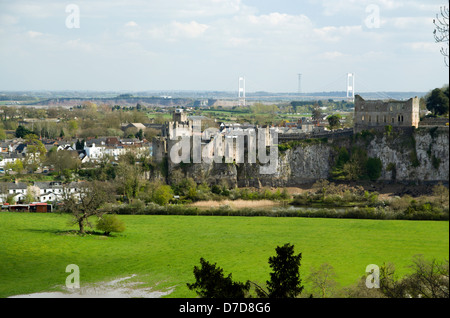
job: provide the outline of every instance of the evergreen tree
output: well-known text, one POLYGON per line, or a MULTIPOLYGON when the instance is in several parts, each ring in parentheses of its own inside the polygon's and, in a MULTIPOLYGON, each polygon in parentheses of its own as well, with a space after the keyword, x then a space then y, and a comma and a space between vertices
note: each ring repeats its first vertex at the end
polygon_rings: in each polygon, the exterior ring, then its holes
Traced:
POLYGON ((277 255, 269 258, 269 264, 273 271, 270 275, 270 281, 267 281, 268 297, 271 298, 293 298, 301 294, 304 287, 301 285, 301 281, 299 269, 302 256, 302 254, 294 255, 294 246, 287 243, 281 247, 277 246, 276 251, 277 255))

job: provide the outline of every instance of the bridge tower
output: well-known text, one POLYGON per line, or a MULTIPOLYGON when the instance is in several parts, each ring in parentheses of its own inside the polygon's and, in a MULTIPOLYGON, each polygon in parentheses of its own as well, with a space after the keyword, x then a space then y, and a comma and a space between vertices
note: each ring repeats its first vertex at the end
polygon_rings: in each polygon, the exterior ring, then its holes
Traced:
POLYGON ((354 73, 348 73, 347 76, 347 100, 351 102, 354 102, 355 98, 355 77, 354 73))
POLYGON ((246 99, 245 82, 245 77, 241 76, 240 78, 239 76, 239 87, 238 92, 239 106, 246 106, 246 99))

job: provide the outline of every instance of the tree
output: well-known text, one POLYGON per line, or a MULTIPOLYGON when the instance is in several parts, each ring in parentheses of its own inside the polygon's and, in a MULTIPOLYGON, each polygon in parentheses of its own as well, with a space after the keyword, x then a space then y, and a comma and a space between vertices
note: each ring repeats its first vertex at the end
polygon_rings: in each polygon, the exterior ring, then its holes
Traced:
POLYGON ((84 139, 81 141, 77 139, 76 144, 76 150, 82 150, 84 149, 85 141, 84 139))
POLYGON ((38 168, 39 164, 45 160, 47 151, 43 143, 39 140, 37 136, 33 134, 29 134, 25 136, 27 147, 27 154, 24 162, 26 167, 34 171, 38 168))
POLYGON ((122 232, 125 230, 125 226, 124 222, 117 217, 117 215, 113 214, 107 214, 102 216, 102 217, 98 219, 96 227, 97 230, 103 231, 106 236, 109 236, 111 232, 122 232))
POLYGON ((312 119, 315 121, 320 121, 322 118, 322 113, 319 107, 315 107, 312 112, 312 119))
POLYGON ((288 243, 281 247, 277 246, 276 251, 276 256, 269 258, 269 264, 273 271, 270 274, 270 279, 267 283, 267 289, 268 291, 267 296, 270 298, 293 298, 301 294, 304 287, 301 285, 301 281, 299 269, 302 256, 302 254, 294 255, 294 246, 288 243))
POLYGON ((425 260, 422 255, 416 255, 413 259, 413 264, 409 267, 414 271, 406 278, 407 282, 407 296, 425 298, 449 298, 449 261, 439 262, 437 260, 433 259, 429 261, 425 260))
POLYGON ((201 258, 200 263, 201 267, 194 266, 194 274, 196 282, 192 284, 187 283, 187 287, 191 290, 195 290, 198 295, 202 298, 244 298, 250 287, 250 282, 243 283, 239 282, 233 282, 231 273, 225 278, 222 268, 216 266, 216 264, 212 264, 208 262, 203 258, 201 258))
POLYGON ((5 140, 6 138, 6 133, 3 127, 0 126, 0 140, 5 140))
POLYGON ((173 193, 172 188, 168 185, 161 185, 154 189, 151 196, 152 203, 153 202, 154 202, 162 206, 167 205, 173 197, 173 193))
POLYGON ((8 170, 10 169, 18 174, 19 174, 24 170, 24 166, 22 161, 18 159, 17 159, 12 163, 7 163, 5 167, 7 171, 8 170))
POLYGON ((371 157, 367 159, 366 166, 366 171, 368 176, 370 180, 377 180, 381 175, 382 167, 382 163, 380 159, 378 158, 373 158, 371 157))
POLYGON ((25 136, 34 133, 25 127, 21 125, 19 125, 16 130, 15 132, 15 136, 18 138, 25 138, 25 136))
POLYGON ((28 186, 27 188, 27 192, 23 200, 24 203, 31 203, 36 201, 39 196, 39 190, 37 187, 33 186, 28 186))
POLYGON ((318 268, 313 268, 310 274, 307 279, 311 284, 312 291, 314 296, 317 297, 324 298, 332 296, 337 285, 335 279, 336 275, 332 266, 328 263, 324 263, 318 268))
POLYGON ((335 129, 340 127, 340 121, 342 117, 340 114, 333 114, 335 115, 330 115, 327 119, 329 123, 331 129, 335 129))
POLYGON ((425 260, 422 255, 416 255, 413 259, 413 263, 409 266, 412 270, 412 273, 407 275, 400 279, 396 273, 395 268, 392 264, 384 265, 380 267, 380 291, 385 297, 392 298, 449 298, 449 265, 448 260, 441 262, 434 259, 430 261, 425 260))
POLYGON ((100 217, 108 211, 101 209, 106 203, 113 201, 112 191, 110 186, 108 183, 97 181, 92 182, 85 182, 79 187, 77 196, 74 195, 65 191, 62 208, 64 212, 72 214, 73 218, 73 224, 77 224, 79 227, 79 233, 84 234, 86 226, 92 227, 88 220, 92 216, 100 217))
POLYGON ((77 129, 78 131, 78 122, 75 120, 70 120, 68 123, 68 128, 71 136, 72 136, 76 135, 77 129))
POLYGON ((427 109, 433 113, 435 115, 443 115, 448 114, 449 110, 449 99, 447 95, 446 96, 445 88, 441 89, 437 88, 434 88, 429 95, 426 100, 426 105, 427 109))
POLYGON ((143 140, 144 136, 143 130, 142 129, 138 129, 140 130, 135 134, 135 137, 139 139, 139 140, 143 140))
POLYGON ((63 171, 67 169, 72 170, 76 170, 81 164, 81 162, 76 151, 62 150, 57 151, 51 149, 48 154, 47 158, 45 162, 49 165, 52 165, 58 173, 58 175, 62 175, 63 171))
POLYGON ((444 45, 441 49, 441 53, 444 57, 444 61, 447 67, 449 66, 448 60, 449 54, 448 50, 449 44, 449 8, 444 6, 440 8, 440 18, 438 13, 436 15, 436 19, 433 20, 434 26, 435 24, 434 36, 436 43, 444 43, 444 45))
POLYGON ((441 183, 437 184, 439 185, 434 186, 432 190, 433 192, 433 196, 435 196, 437 198, 438 202, 441 206, 444 206, 444 204, 448 206, 449 204, 449 189, 441 183))
POLYGON ((116 180, 118 184, 120 190, 127 199, 130 202, 137 197, 138 194, 142 185, 142 180, 141 182, 142 174, 142 170, 139 165, 135 163, 136 158, 131 154, 127 155, 121 156, 119 164, 116 170, 116 180))

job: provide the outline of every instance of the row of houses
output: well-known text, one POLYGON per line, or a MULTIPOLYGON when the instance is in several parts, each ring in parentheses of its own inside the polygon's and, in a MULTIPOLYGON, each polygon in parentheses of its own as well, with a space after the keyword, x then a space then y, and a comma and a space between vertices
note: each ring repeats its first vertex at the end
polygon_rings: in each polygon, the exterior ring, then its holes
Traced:
POLYGON ((62 182, 54 181, 49 182, 35 182, 31 185, 23 182, 0 182, 0 204, 4 204, 7 200, 8 197, 12 197, 12 201, 20 203, 26 200, 27 195, 31 195, 34 202, 46 203, 47 202, 58 202, 62 201, 65 195, 72 195, 77 196, 79 192, 82 182, 72 182, 64 184, 62 182))
MULTIPOLYGON (((119 156, 123 155, 129 152, 139 156, 143 155, 148 156, 152 156, 152 146, 150 142, 136 138, 103 137, 101 138, 91 138, 85 141, 83 146, 77 148, 78 139, 68 140, 41 140, 48 153, 52 149, 74 152, 78 157, 82 163, 91 162, 96 162, 108 156, 113 160, 118 160, 119 156)), ((27 156, 27 146, 26 141, 20 138, 11 140, 7 140, 0 143, 1 150, 0 155, 0 169, 4 170, 8 163, 13 163, 17 160, 25 160, 27 156)))

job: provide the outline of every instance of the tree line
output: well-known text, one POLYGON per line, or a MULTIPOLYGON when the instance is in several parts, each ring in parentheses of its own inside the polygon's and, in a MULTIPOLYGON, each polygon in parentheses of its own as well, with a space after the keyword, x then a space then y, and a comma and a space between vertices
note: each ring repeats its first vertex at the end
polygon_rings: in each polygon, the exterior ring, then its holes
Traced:
POLYGON ((379 269, 378 278, 367 272, 357 284, 349 287, 339 288, 334 270, 330 264, 326 263, 312 269, 306 280, 309 284, 309 290, 305 289, 300 271, 302 253, 295 254, 293 245, 288 243, 275 248, 276 255, 269 258, 268 262, 272 271, 269 275, 270 279, 265 282, 265 287, 249 280, 245 282, 233 281, 232 274, 224 275, 224 270, 216 265, 200 257, 200 266, 194 266, 193 274, 195 279, 195 283, 187 283, 187 287, 195 292, 201 298, 217 299, 267 298, 277 299, 284 298, 297 298, 301 297, 314 298, 449 298, 449 265, 448 260, 440 262, 435 259, 427 260, 421 255, 414 256, 412 262, 409 266, 410 273, 400 278, 393 263, 384 263, 379 269))

